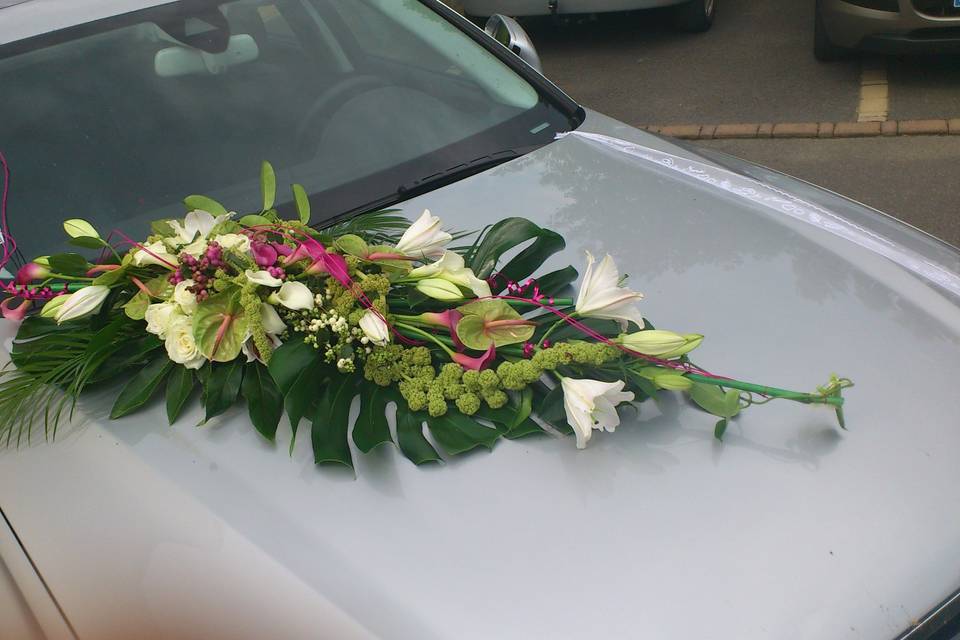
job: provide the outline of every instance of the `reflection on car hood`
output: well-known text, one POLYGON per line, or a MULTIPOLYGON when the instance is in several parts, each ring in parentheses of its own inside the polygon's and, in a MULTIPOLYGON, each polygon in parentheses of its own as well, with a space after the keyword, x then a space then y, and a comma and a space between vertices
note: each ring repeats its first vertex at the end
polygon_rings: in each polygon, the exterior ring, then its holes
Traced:
MULTIPOLYGON (((960 406, 960 310, 957 300, 887 259, 816 227, 782 216, 684 176, 607 151, 575 136, 402 205, 411 217, 427 206, 453 228, 474 228, 507 215, 524 215, 565 235, 569 248, 545 267, 583 263, 583 251, 610 252, 646 298, 642 311, 661 328, 707 334, 697 362, 718 373, 789 388, 809 389, 835 372, 855 379, 846 410, 849 432, 838 431, 829 410, 782 403, 755 408, 733 422, 722 445, 713 440, 713 419, 672 395, 644 405, 612 434, 599 434, 583 452, 569 439, 544 438, 499 443, 495 454, 475 453, 433 468, 417 468, 386 447, 356 459, 357 474, 314 466, 303 433, 290 460, 284 426, 276 447, 263 443, 240 408, 199 429, 199 408, 168 429, 161 406, 113 423, 106 420, 109 394, 85 402, 86 422, 63 432, 56 443, 0 453, 0 504, 81 637, 142 637, 144 627, 166 637, 263 637, 528 638, 532 637, 755 638, 893 637, 959 586, 958 582, 960 406)), ((591 114, 583 128, 688 156, 675 145, 591 114)))

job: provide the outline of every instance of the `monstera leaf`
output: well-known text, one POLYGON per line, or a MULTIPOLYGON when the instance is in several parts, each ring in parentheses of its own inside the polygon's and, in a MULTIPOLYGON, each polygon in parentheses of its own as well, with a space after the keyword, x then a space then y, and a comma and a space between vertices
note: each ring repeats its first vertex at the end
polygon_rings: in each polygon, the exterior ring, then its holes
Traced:
POLYGON ((502 300, 481 300, 459 307, 458 311, 463 315, 456 328, 457 335, 463 344, 469 348, 479 350, 487 350, 492 343, 497 347, 528 341, 533 335, 536 327, 531 323, 523 319, 519 313, 502 300))

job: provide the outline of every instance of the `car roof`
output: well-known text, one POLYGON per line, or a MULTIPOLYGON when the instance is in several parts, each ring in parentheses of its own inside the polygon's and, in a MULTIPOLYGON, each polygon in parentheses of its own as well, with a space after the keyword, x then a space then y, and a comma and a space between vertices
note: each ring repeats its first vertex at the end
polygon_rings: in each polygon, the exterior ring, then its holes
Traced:
POLYGON ((38 36, 55 31, 138 10, 165 4, 171 4, 171 0, 0 0, 0 9, 2 16, 0 23, 0 45, 38 36))

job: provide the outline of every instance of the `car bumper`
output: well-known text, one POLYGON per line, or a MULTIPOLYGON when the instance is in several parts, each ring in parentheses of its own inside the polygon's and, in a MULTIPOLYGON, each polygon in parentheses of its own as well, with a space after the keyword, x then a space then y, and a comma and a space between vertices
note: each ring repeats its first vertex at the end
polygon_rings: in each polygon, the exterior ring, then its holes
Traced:
MULTIPOLYGON (((941 53, 960 52, 960 15, 937 16, 919 11, 912 0, 899 0, 899 12, 882 11, 861 7, 842 0, 822 0, 821 9, 826 30, 831 42, 839 46, 888 53, 941 53)), ((943 0, 949 4, 952 11, 952 0, 943 0)))
POLYGON ((461 0, 460 4, 468 15, 487 16, 499 13, 511 16, 540 16, 554 14, 584 14, 645 9, 680 4, 685 0, 557 0, 553 4, 547 0, 461 0))

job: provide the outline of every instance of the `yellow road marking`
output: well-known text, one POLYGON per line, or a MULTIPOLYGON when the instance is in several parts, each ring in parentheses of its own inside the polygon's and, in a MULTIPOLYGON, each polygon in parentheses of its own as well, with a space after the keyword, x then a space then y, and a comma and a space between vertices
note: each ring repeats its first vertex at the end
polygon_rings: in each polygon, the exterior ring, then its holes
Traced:
POLYGON ((878 57, 863 57, 861 64, 860 97, 857 109, 857 122, 882 122, 887 120, 889 111, 889 89, 887 79, 886 58, 878 57))

